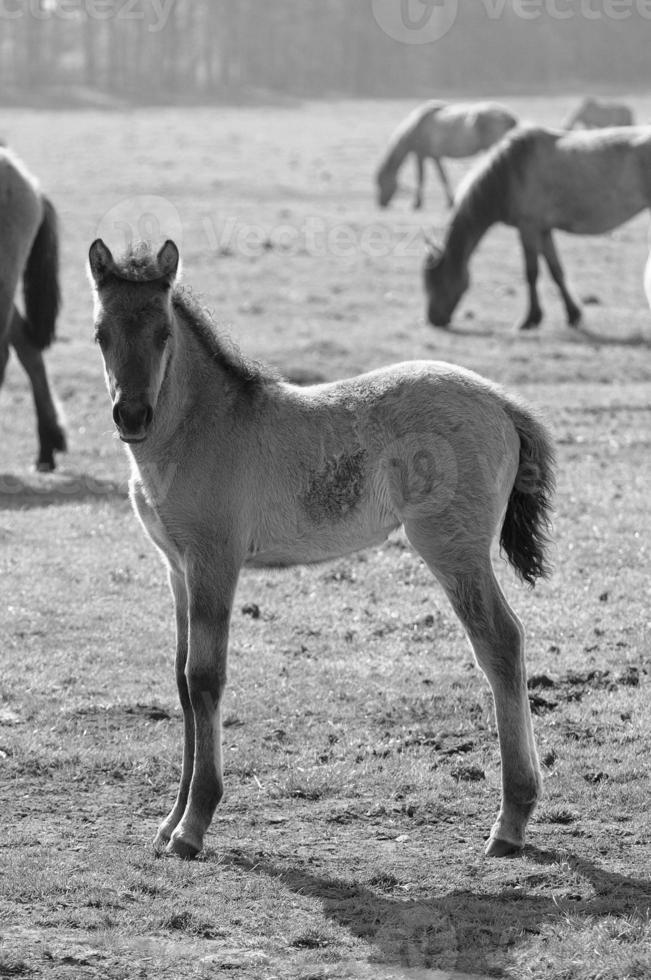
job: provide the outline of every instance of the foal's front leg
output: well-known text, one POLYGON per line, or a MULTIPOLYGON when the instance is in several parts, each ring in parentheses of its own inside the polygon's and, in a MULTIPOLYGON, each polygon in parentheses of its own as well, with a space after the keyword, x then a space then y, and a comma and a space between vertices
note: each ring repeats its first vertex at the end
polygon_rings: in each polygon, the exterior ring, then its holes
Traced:
MULTIPOLYGON (((204 836, 223 793, 221 734, 221 701, 226 682, 227 645, 231 610, 237 579, 237 570, 223 560, 218 570, 213 570, 191 564, 186 573, 186 583, 188 603, 188 655, 184 673, 190 710, 184 706, 184 716, 193 715, 186 723, 186 752, 190 752, 188 733, 193 732, 192 773, 189 784, 182 779, 177 802, 180 806, 185 798, 185 809, 165 851, 187 859, 193 858, 202 849, 204 836)), ((184 753, 184 778, 189 767, 184 753)))
POLYGON ((169 576, 170 585, 174 599, 176 619, 176 659, 175 664, 177 687, 183 714, 184 735, 182 768, 180 782, 176 800, 172 809, 159 828, 154 843, 154 848, 159 852, 166 848, 173 832, 181 820, 187 804, 194 761, 194 719, 185 671, 188 651, 188 601, 184 573, 179 570, 171 569, 169 576))

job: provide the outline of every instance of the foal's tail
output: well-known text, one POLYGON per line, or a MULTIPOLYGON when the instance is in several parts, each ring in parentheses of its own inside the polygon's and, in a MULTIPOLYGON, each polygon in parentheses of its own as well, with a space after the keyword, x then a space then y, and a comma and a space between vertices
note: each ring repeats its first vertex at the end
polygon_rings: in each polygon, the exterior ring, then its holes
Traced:
POLYGON ((550 542, 552 496, 555 488, 555 452, 550 436, 543 425, 526 409, 510 401, 505 407, 514 424, 520 440, 519 466, 509 499, 499 542, 509 561, 523 580, 534 586, 537 578, 550 574, 546 553, 550 542))
POLYGON ((58 225, 56 212, 52 203, 47 197, 43 196, 43 216, 24 270, 23 281, 27 336, 40 351, 49 346, 55 335, 56 321, 60 306, 58 225))

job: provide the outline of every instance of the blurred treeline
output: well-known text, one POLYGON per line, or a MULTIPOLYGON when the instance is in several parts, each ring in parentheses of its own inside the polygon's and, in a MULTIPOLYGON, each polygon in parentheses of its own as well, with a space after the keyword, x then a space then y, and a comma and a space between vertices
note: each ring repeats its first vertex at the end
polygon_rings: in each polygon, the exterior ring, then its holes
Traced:
MULTIPOLYGON (((134 100, 204 99, 262 90, 300 95, 436 95, 442 92, 535 91, 587 83, 594 87, 646 87, 651 73, 651 20, 640 14, 640 0, 541 0, 537 6, 517 0, 460 0, 456 22, 446 36, 432 44, 402 44, 385 35, 373 16, 373 0, 0 0, 0 98, 87 88, 134 100), (536 18, 523 17, 523 10, 540 14, 536 18)), ((642 5, 651 18, 651 3, 642 5)))

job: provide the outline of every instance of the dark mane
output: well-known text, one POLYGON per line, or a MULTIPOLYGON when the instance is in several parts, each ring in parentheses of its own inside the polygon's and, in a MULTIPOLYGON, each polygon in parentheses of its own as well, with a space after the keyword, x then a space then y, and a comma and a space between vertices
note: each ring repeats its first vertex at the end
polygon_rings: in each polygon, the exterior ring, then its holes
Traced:
POLYGON ((553 135, 534 127, 522 127, 512 131, 502 139, 474 171, 470 173, 462 190, 446 235, 445 249, 452 262, 464 261, 490 226, 497 222, 509 223, 511 216, 511 198, 515 183, 521 179, 535 144, 542 135, 553 135))
POLYGON ((251 394, 279 380, 277 375, 270 369, 244 356, 229 336, 218 329, 206 309, 201 306, 188 287, 176 286, 173 291, 172 298, 174 311, 192 331, 209 355, 230 378, 251 394))

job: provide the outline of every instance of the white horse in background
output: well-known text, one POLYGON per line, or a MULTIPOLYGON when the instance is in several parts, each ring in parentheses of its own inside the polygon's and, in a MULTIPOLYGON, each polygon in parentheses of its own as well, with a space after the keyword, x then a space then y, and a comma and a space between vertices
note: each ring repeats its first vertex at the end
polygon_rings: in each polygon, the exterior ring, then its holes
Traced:
POLYGON ((381 207, 387 207, 398 188, 397 173, 408 155, 413 152, 417 165, 417 188, 413 206, 418 209, 423 205, 424 168, 425 160, 431 158, 437 168, 449 206, 453 206, 453 193, 440 158, 463 158, 472 156, 492 146, 517 124, 517 118, 503 106, 492 102, 463 103, 451 104, 439 101, 431 101, 414 110, 399 126, 391 137, 387 150, 377 172, 378 202, 381 207))
POLYGON ((563 125, 563 129, 570 130, 576 128, 592 129, 597 128, 604 128, 614 126, 629 126, 634 125, 634 116, 632 111, 627 105, 617 102, 597 100, 591 97, 585 97, 577 108, 570 114, 563 125))

